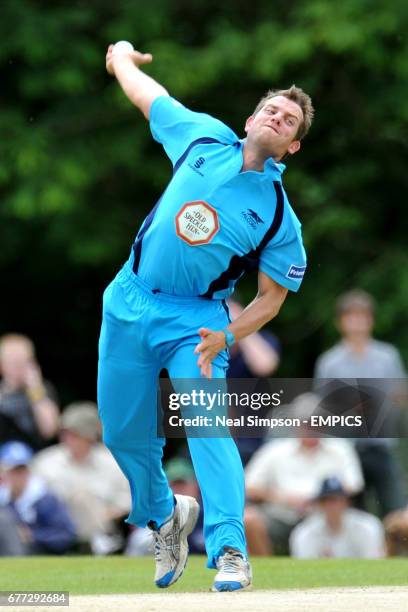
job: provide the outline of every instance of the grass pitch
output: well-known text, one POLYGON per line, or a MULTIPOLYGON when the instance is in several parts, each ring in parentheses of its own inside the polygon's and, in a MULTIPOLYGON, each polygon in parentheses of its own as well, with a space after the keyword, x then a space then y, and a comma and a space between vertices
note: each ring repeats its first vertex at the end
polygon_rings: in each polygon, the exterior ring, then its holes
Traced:
MULTIPOLYGON (((50 591, 57 590, 69 591, 73 595, 90 595, 138 593, 159 593, 153 582, 154 564, 152 558, 129 558, 118 556, 100 558, 79 556, 81 557, 40 557, 6 558, 0 559, 0 590, 50 591)), ((408 586, 408 559, 360 560, 299 560, 272 557, 272 558, 251 558, 254 574, 254 589, 304 589, 332 587, 408 586)), ((206 592, 211 585, 215 572, 205 569, 206 559, 200 556, 190 556, 184 575, 169 591, 174 592, 206 592)))

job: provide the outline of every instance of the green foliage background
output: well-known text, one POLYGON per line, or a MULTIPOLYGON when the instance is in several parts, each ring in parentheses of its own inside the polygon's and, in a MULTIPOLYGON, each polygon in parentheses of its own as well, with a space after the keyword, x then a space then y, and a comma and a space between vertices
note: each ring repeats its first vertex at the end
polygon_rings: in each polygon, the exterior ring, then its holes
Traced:
MULTIPOLYGON (((408 360, 408 326, 406 322, 408 287, 407 229, 408 157, 408 3, 404 0, 274 0, 235 1, 194 0, 106 1, 3 0, 0 27, 1 104, 0 123, 0 238, 1 303, 0 332, 21 331, 34 337, 46 376, 56 382, 64 400, 95 395, 96 350, 102 290, 125 259, 141 221, 157 199, 170 176, 170 165, 160 147, 152 141, 147 125, 105 72, 104 59, 107 43, 126 38, 156 58, 147 71, 190 107, 216 115, 240 134, 247 116, 267 88, 297 83, 313 96, 317 119, 301 153, 289 160, 284 185, 303 226, 310 267, 299 295, 289 297, 278 319, 270 325, 284 344, 280 376, 311 376, 316 356, 337 339, 333 321, 333 302, 339 292, 358 285, 373 293, 379 302, 376 335, 396 343, 408 360)), ((255 277, 240 284, 248 301, 256 289, 255 277)))

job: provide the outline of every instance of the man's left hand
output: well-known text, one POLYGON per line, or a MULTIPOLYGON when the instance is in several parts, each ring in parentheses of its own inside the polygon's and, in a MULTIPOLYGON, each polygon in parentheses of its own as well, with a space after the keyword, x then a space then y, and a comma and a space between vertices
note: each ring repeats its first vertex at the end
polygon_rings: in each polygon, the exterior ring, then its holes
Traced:
POLYGON ((201 375, 211 379, 212 373, 212 362, 218 353, 226 347, 226 340, 224 332, 220 331, 214 331, 207 328, 200 328, 198 332, 201 338, 201 342, 196 347, 194 351, 195 354, 200 354, 197 364, 201 371, 201 375))

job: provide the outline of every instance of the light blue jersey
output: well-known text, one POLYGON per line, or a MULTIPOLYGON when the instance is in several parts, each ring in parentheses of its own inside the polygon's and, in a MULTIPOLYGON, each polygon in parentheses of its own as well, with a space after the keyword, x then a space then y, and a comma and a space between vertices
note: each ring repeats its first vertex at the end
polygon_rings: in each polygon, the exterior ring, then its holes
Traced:
MULTIPOLYGON (((159 528, 174 510, 174 497, 162 467, 164 439, 159 434, 158 376, 164 368, 176 389, 182 380, 201 391, 204 383, 194 350, 200 341, 199 328, 225 329, 230 321, 223 301, 232 291, 237 280, 249 269, 257 268, 281 285, 295 291, 299 288, 306 264, 299 223, 282 188, 281 176, 284 166, 268 158, 263 172, 241 171, 243 164, 243 145, 234 132, 221 122, 207 115, 192 112, 173 99, 165 96, 155 100, 151 108, 150 125, 154 138, 162 143, 173 164, 173 177, 158 203, 145 220, 137 236, 130 258, 104 292, 103 319, 99 347, 98 388, 98 408, 103 427, 103 438, 129 482, 132 495, 132 508, 128 521, 141 527, 152 524, 159 528)), ((209 567, 214 568, 226 546, 247 555, 244 524, 245 484, 241 459, 232 437, 195 437, 187 432, 188 443, 204 506, 204 533, 209 567)), ((224 348, 212 360, 212 375, 224 386, 229 353, 224 348)))
POLYGON ((145 220, 136 239, 131 257, 134 272, 154 290, 169 294, 183 296, 198 296, 222 300, 232 293, 236 282, 247 270, 258 269, 289 290, 298 291, 306 268, 306 257, 301 235, 301 226, 289 203, 281 182, 281 175, 285 167, 270 158, 265 163, 264 172, 250 171, 241 172, 243 164, 243 144, 232 130, 220 121, 208 115, 190 111, 172 97, 162 96, 153 101, 150 113, 150 126, 154 138, 162 144, 173 165, 173 177, 159 201, 145 220))

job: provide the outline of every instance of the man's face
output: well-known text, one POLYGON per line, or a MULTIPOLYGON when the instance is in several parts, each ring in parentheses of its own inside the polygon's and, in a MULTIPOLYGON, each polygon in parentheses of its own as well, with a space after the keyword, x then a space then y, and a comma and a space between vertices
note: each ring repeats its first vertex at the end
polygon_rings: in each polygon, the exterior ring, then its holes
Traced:
POLYGON ((283 96, 275 96, 267 101, 258 113, 248 118, 245 127, 248 143, 257 147, 265 157, 272 157, 278 161, 287 153, 293 154, 300 149, 300 141, 296 139, 296 135, 303 120, 303 113, 300 107, 293 101, 283 96))
POLYGON ((320 446, 320 439, 318 438, 307 437, 304 437, 300 438, 302 448, 308 450, 317 450, 320 446))
POLYGON ((16 386, 23 386, 27 369, 34 361, 32 356, 24 344, 17 342, 9 342, 3 346, 0 355, 0 370, 3 378, 6 382, 16 386))
POLYGON ((338 324, 339 329, 342 335, 347 338, 354 337, 370 338, 372 332, 374 321, 373 316, 370 310, 365 308, 350 308, 339 317, 338 324))
POLYGON ((172 489, 174 494, 186 495, 192 497, 197 497, 199 493, 198 485, 194 478, 190 480, 174 480, 169 483, 172 489))
POLYGON ((320 502, 320 507, 323 513, 327 516, 328 520, 332 519, 333 520, 340 519, 348 506, 348 501, 346 497, 341 495, 333 495, 322 499, 320 502))
POLYGON ((63 444, 68 450, 72 458, 76 461, 80 462, 86 459, 91 451, 93 445, 93 441, 81 435, 74 431, 67 429, 63 429, 60 435, 60 439, 63 444))
POLYGON ((23 492, 27 484, 29 477, 29 469, 25 466, 17 466, 3 472, 3 476, 2 481, 7 487, 9 487, 12 498, 14 499, 20 496, 23 492))

